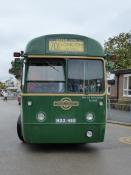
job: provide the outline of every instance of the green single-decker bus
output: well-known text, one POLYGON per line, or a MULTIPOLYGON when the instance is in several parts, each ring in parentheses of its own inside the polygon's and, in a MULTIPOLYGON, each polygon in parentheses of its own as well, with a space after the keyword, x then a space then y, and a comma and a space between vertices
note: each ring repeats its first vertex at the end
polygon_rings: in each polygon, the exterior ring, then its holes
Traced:
POLYGON ((21 96, 20 115, 17 122, 17 130, 18 136, 23 142, 30 143, 88 143, 103 142, 104 140, 106 121, 106 75, 104 53, 102 46, 95 40, 86 36, 71 34, 54 34, 37 37, 33 39, 28 43, 24 52, 14 52, 15 64, 18 70, 19 64, 20 66, 19 71, 21 75, 21 96))

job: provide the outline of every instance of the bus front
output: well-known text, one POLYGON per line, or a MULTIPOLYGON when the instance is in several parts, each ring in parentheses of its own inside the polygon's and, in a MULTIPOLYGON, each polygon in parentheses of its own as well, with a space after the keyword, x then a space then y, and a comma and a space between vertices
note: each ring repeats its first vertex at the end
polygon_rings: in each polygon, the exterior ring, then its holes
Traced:
POLYGON ((87 56, 79 54, 75 56, 69 53, 65 55, 59 55, 55 54, 49 55, 44 54, 42 55, 38 55, 32 54, 26 55, 26 58, 24 70, 24 84, 22 96, 21 115, 21 134, 25 142, 32 143, 83 143, 102 142, 104 138, 106 117, 106 106, 105 83, 105 72, 104 59, 98 56, 92 57, 87 56))

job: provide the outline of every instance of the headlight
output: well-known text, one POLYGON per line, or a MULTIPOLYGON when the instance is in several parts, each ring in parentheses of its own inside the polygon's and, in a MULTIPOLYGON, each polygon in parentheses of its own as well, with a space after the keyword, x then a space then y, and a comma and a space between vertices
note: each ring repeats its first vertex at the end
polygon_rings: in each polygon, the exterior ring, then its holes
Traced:
POLYGON ((90 137, 94 136, 93 135, 92 131, 87 131, 86 134, 86 136, 90 138, 90 137))
POLYGON ((37 120, 41 122, 43 122, 46 118, 45 114, 43 112, 39 112, 37 115, 37 120))
POLYGON ((92 113, 88 113, 86 116, 86 120, 89 121, 95 120, 94 119, 94 115, 92 113))

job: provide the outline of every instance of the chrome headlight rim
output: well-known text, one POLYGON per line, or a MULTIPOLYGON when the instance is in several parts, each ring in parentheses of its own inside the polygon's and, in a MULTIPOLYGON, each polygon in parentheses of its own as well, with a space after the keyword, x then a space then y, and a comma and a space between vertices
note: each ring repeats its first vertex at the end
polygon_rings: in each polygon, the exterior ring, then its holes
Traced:
POLYGON ((86 135, 88 138, 92 138, 93 137, 93 133, 92 130, 88 130, 86 131, 86 135))
POLYGON ((86 121, 90 122, 94 121, 95 117, 95 116, 93 112, 88 112, 86 115, 86 121))
POLYGON ((37 113, 36 116, 37 121, 42 122, 44 122, 46 120, 46 116, 45 112, 41 111, 37 113))

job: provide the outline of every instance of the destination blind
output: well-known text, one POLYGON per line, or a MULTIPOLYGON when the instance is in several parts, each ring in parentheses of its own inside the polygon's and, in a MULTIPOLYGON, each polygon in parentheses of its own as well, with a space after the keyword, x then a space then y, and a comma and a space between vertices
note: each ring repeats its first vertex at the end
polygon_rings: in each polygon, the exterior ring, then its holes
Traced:
POLYGON ((73 39, 53 39, 49 40, 49 51, 52 52, 79 52, 83 53, 84 51, 84 42, 83 40, 73 39))

